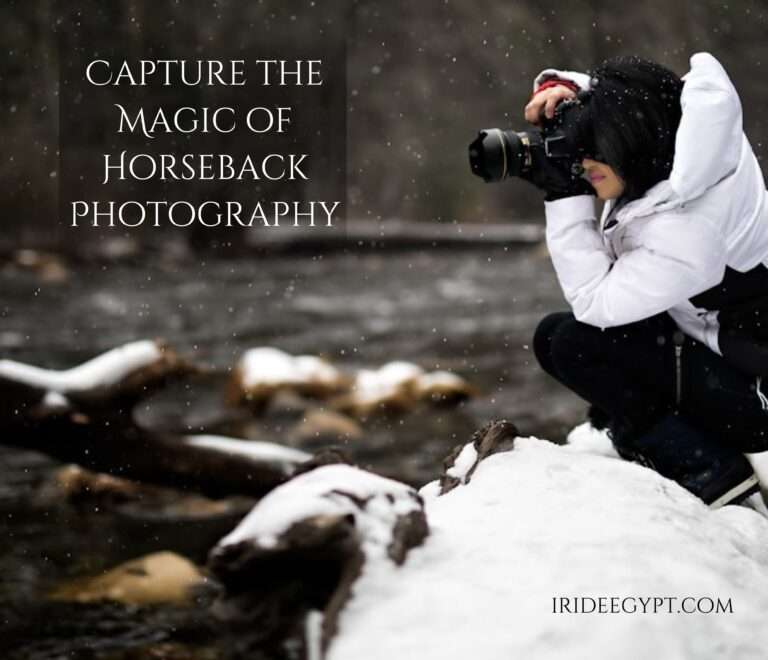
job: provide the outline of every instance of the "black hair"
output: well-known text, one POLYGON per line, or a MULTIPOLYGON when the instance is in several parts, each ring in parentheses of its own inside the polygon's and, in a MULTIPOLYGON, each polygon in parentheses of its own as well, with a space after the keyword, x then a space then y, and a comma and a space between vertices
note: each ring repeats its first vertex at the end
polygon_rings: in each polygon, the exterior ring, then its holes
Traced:
POLYGON ((625 189, 621 203, 642 197, 649 188, 669 177, 674 159, 675 139, 681 116, 680 98, 683 82, 676 74, 660 64, 634 56, 625 56, 609 59, 591 71, 591 89, 578 95, 582 108, 574 128, 583 153, 612 167, 624 181, 625 189))

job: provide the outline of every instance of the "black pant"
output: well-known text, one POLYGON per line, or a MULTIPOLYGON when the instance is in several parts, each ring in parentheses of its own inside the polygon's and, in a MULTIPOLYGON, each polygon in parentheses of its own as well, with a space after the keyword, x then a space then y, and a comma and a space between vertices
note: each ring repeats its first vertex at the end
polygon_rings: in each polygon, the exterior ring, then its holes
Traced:
MULTIPOLYGON (((640 322, 603 330, 577 321, 571 313, 562 312, 549 315, 540 322, 534 338, 534 350, 539 363, 546 372, 591 404, 603 410, 613 421, 614 427, 634 436, 644 433, 669 412, 678 411, 692 425, 743 452, 768 451, 768 411, 764 411, 757 390, 756 378, 738 370, 704 345, 686 336, 682 344, 681 359, 680 400, 678 405, 674 334, 677 329, 673 320, 665 313, 640 322)), ((768 377, 763 390, 768 394, 768 377)))

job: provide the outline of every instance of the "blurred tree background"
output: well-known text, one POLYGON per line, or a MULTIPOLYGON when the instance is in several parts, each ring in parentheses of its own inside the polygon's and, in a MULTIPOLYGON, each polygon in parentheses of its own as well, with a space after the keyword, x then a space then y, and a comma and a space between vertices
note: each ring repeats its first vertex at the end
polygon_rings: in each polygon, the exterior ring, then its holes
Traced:
MULTIPOLYGON (((4 51, 0 71, 0 179, 2 183, 3 243, 14 246, 50 243, 51 216, 56 214, 58 122, 58 51, 60 38, 73 30, 89 30, 95 53, 101 44, 123 40, 128 54, 145 55, 154 45, 191 51, 222 42, 274 48, 289 34, 311 34, 316 38, 342 30, 347 40, 348 220, 393 218, 426 222, 499 222, 529 220, 541 214, 540 195, 520 181, 487 187, 469 174, 465 147, 480 127, 522 125, 522 109, 530 94, 533 75, 547 66, 584 70, 610 56, 632 53, 658 60, 683 75, 692 52, 710 50, 726 67, 743 99, 746 130, 759 157, 763 157, 765 125, 761 109, 768 103, 768 79, 766 75, 768 6, 756 1, 653 1, 619 6, 604 0, 555 1, 447 0, 420 3, 400 0, 348 0, 339 4, 313 0, 255 1, 238 0, 114 0, 109 3, 6 0, 0 8, 0 30, 4 51)), ((87 108, 81 120, 88 123, 87 108)))

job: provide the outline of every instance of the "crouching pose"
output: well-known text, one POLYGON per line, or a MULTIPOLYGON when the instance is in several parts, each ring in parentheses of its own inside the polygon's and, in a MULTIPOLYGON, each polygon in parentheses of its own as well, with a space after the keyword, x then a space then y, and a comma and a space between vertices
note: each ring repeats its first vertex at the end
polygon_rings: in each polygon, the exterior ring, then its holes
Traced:
POLYGON ((707 52, 692 56, 690 70, 682 79, 660 65, 634 57, 611 59, 588 74, 546 69, 535 80, 533 97, 525 109, 526 119, 537 124, 557 112, 558 104, 580 106, 566 132, 581 154, 582 177, 538 176, 534 183, 545 190, 546 237, 553 264, 571 311, 551 314, 540 322, 534 338, 535 355, 546 372, 591 404, 594 415, 603 417, 619 455, 642 463, 679 483, 713 507, 737 502, 757 490, 757 479, 743 453, 768 450, 768 385, 761 377, 768 374, 768 213, 765 184, 758 162, 743 131, 740 100, 722 65, 707 52), (606 202, 597 218, 594 196, 606 202))

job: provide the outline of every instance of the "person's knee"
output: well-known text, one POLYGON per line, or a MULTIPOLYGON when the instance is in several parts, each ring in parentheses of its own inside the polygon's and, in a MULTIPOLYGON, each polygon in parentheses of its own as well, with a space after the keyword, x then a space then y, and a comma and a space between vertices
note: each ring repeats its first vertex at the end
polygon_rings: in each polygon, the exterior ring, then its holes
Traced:
POLYGON ((575 376, 587 366, 599 363, 605 358, 606 348, 604 335, 599 329, 579 321, 572 317, 562 321, 555 329, 550 338, 549 353, 553 368, 559 373, 569 378, 575 376))
POLYGON ((535 356, 540 365, 545 371, 551 375, 555 375, 552 360, 552 352, 551 350, 552 338, 559 327, 564 323, 573 320, 573 315, 568 312, 556 312, 548 315, 541 320, 537 326, 533 339, 533 348, 535 356))

